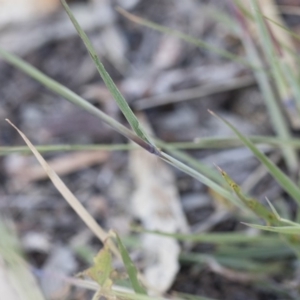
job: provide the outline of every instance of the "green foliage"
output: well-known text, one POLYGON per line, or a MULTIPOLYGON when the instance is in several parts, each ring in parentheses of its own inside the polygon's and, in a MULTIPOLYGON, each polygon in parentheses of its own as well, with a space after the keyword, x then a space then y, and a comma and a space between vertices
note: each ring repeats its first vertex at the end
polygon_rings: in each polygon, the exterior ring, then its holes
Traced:
POLYGON ((146 295, 147 293, 143 286, 141 284, 138 278, 138 272, 127 251, 120 238, 116 232, 113 232, 113 236, 114 236, 117 242, 121 255, 129 277, 133 288, 136 293, 146 295))
MULTIPOLYGON (((263 16, 259 11, 255 0, 251 0, 254 8, 252 14, 243 12, 242 18, 253 18, 258 26, 262 48, 271 70, 265 70, 263 61, 249 33, 242 23, 236 23, 236 28, 243 28, 240 32, 247 52, 249 61, 239 57, 227 51, 219 49, 199 40, 182 33, 132 15, 120 9, 121 13, 133 21, 163 33, 175 36, 187 42, 218 54, 228 59, 236 61, 252 68, 265 99, 277 137, 246 137, 229 122, 219 117, 222 121, 228 127, 236 134, 237 138, 210 138, 191 143, 178 143, 168 144, 150 137, 142 127, 137 118, 105 69, 90 41, 71 12, 65 0, 62 0, 63 5, 95 64, 104 82, 133 130, 133 132, 95 107, 81 97, 28 64, 23 60, 0 48, 0 56, 8 62, 26 73, 33 78, 69 101, 98 117, 117 131, 146 150, 155 154, 168 163, 205 184, 220 195, 245 211, 250 211, 266 222, 267 226, 254 224, 243 223, 254 228, 286 235, 283 238, 268 234, 263 234, 256 236, 249 236, 239 233, 174 234, 152 231, 142 231, 171 237, 183 241, 209 243, 216 246, 215 253, 208 255, 189 253, 182 253, 181 261, 203 264, 212 259, 224 266, 234 269, 266 275, 277 273, 283 268, 283 264, 275 262, 264 262, 264 260, 276 257, 282 259, 291 256, 291 252, 286 243, 298 253, 300 248, 300 224, 280 217, 273 205, 269 202, 270 210, 257 200, 244 194, 240 186, 235 183, 225 171, 218 169, 225 180, 226 185, 217 172, 177 149, 192 149, 234 147, 244 145, 248 147, 285 191, 300 205, 300 188, 264 154, 258 150, 255 144, 268 144, 281 148, 287 165, 292 173, 298 165, 298 160, 295 149, 300 147, 300 139, 293 139, 283 114, 277 102, 277 93, 282 99, 292 92, 300 111, 300 91, 297 77, 285 63, 280 61, 263 16), (168 151, 171 155, 166 154, 158 149, 156 145, 168 151), (270 75, 276 84, 275 88, 270 82, 270 75), (180 158, 183 162, 179 161, 173 157, 180 158), (254 261, 257 257, 262 261, 254 261)), ((107 241, 94 259, 94 265, 84 273, 97 282, 101 289, 95 294, 94 299, 98 299, 101 295, 108 296, 112 294, 125 299, 154 299, 146 295, 147 291, 140 282, 138 272, 120 238, 116 233, 112 233, 117 243, 121 256, 132 286, 136 294, 118 293, 112 290, 113 278, 112 255, 108 245, 111 240, 107 241)), ((52 145, 39 147, 39 151, 79 150, 83 149, 98 150, 131 150, 136 146, 128 145, 52 145)), ((0 155, 15 151, 26 152, 23 147, 11 148, 0 147, 0 155)), ((186 299, 196 299, 196 297, 189 295, 186 299)))
POLYGON ((252 152, 261 162, 267 169, 274 178, 289 195, 296 201, 299 206, 300 204, 300 188, 285 174, 265 155, 246 137, 237 129, 234 126, 224 119, 211 112, 215 116, 222 120, 224 124, 226 124, 237 136, 252 152))
POLYGON ((110 76, 107 72, 104 66, 101 62, 92 44, 87 36, 80 26, 70 9, 65 0, 62 0, 62 3, 69 17, 86 47, 90 55, 94 62, 96 67, 107 87, 113 96, 124 115, 134 131, 138 136, 148 143, 151 144, 150 138, 143 128, 137 118, 132 111, 123 96, 120 92, 110 76))

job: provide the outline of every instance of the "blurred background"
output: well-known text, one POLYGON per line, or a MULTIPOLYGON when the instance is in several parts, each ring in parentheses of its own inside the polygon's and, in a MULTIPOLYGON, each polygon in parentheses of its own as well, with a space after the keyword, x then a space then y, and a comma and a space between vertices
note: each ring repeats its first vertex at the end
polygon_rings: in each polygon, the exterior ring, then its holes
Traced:
MULTIPOLYGON (((249 67, 227 59, 206 48, 200 48, 174 36, 162 33, 133 22, 119 13, 115 7, 120 7, 138 16, 197 38, 217 49, 223 49, 245 58, 245 51, 238 37, 219 20, 231 13, 225 0, 103 0, 67 1, 77 19, 90 38, 107 70, 132 108, 152 131, 154 135, 166 142, 186 142, 208 137, 229 137, 233 134, 219 121, 208 113, 207 109, 213 110, 237 126, 246 135, 270 135, 274 133, 261 94, 249 67)), ((174 231, 198 233, 235 231, 244 228, 236 218, 206 186, 178 170, 153 162, 156 169, 148 172, 150 157, 136 157, 135 151, 92 151, 68 152, 44 153, 44 156, 100 225, 107 229, 113 228, 118 231, 131 251, 134 260, 141 269, 147 269, 138 235, 130 236, 130 227, 133 222, 148 224, 145 220, 154 219, 155 209, 147 204, 154 196, 137 204, 135 194, 141 184, 139 177, 145 177, 148 182, 163 174, 169 188, 167 205, 174 205, 172 220, 161 228, 150 225, 150 229, 164 229, 175 222, 174 231), (149 214, 143 219, 144 210, 149 214)), ((90 299, 90 292, 78 287, 67 287, 64 281, 56 279, 60 276, 69 277, 87 268, 102 244, 93 236, 57 191, 31 155, 13 153, 0 156, 0 214, 13 221, 28 263, 37 275, 46 299, 90 299)), ((77 93, 121 123, 127 124, 100 77, 84 46, 58 0, 0 0, 0 46, 19 56, 46 74, 77 93)), ((86 112, 46 89, 29 77, 0 59, 0 146, 23 146, 24 142, 13 128, 4 121, 7 117, 24 132, 34 145, 78 144, 82 145, 127 143, 126 139, 86 112)), ((183 258, 173 273, 168 275, 162 292, 175 291, 225 300, 280 299, 272 291, 252 284, 252 280, 240 280, 238 273, 232 276, 207 264, 187 263, 183 258)), ((281 189, 273 179, 265 173, 256 180, 260 165, 247 148, 189 150, 188 154, 210 167, 215 163, 220 166, 248 191, 259 198, 280 199, 281 189)), ((276 1, 283 9, 282 18, 294 32, 300 33, 300 17, 287 11, 287 6, 300 4, 297 0, 276 1)), ((192 249, 203 254, 212 252, 213 247, 208 244, 199 244, 192 249)), ((282 159, 277 150, 263 149, 276 163, 282 159)), ((156 183, 158 204, 161 190, 166 192, 166 183, 156 183)), ((297 52, 300 45, 296 41, 295 46, 297 52)), ((299 129, 296 124, 293 129, 297 133, 299 129)))

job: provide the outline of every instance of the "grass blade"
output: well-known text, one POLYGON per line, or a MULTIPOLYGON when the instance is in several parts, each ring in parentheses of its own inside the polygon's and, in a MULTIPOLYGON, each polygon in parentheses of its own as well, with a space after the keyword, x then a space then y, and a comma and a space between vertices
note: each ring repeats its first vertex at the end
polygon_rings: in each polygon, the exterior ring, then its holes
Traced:
POLYGON ((278 238, 270 236, 260 235, 255 236, 251 235, 248 236, 244 233, 235 233, 225 232, 219 233, 213 232, 209 233, 195 234, 171 233, 159 231, 154 231, 137 228, 133 228, 133 230, 138 232, 163 236, 170 237, 176 239, 180 241, 184 241, 197 243, 198 242, 205 243, 209 243, 219 245, 241 244, 248 243, 246 244, 265 245, 271 245, 275 246, 282 245, 281 241, 278 238))
MULTIPOLYGON (((35 148, 32 143, 28 140, 24 133, 20 131, 17 127, 8 120, 7 121, 10 125, 15 128, 32 152, 49 177, 52 182, 57 189, 65 199, 68 203, 80 217, 96 236, 104 243, 108 236, 105 230, 93 219, 89 213, 83 206, 80 202, 67 187, 64 183, 59 177, 47 163, 41 155, 35 148)), ((119 253, 116 247, 111 243, 109 243, 112 251, 119 258, 119 253)))
POLYGON ((106 114, 78 95, 64 86, 59 83, 51 78, 47 76, 23 60, 16 56, 8 52, 3 49, 0 49, 0 56, 7 62, 21 70, 31 77, 38 81, 52 91, 60 95, 69 101, 101 119, 104 122, 118 132, 134 142, 148 151, 155 154, 159 155, 153 146, 145 141, 141 138, 136 135, 130 130, 106 114))
POLYGON ((80 26, 70 9, 68 5, 65 0, 62 0, 62 4, 66 11, 69 17, 77 31, 80 37, 84 43, 91 57, 95 64, 97 69, 101 76, 105 84, 116 101, 119 107, 127 120, 137 135, 148 143, 152 144, 148 135, 142 127, 140 123, 132 111, 127 102, 122 95, 110 76, 107 72, 104 66, 101 62, 92 44, 87 36, 80 26))
MULTIPOLYGON (((268 74, 266 70, 264 70, 262 61, 252 39, 247 27, 244 17, 237 8, 233 6, 234 11, 241 28, 240 33, 245 48, 249 56, 255 64, 259 66, 259 68, 254 70, 254 73, 260 88, 264 97, 265 102, 271 117, 271 121, 274 129, 280 138, 286 140, 291 138, 291 135, 285 119, 278 104, 274 91, 270 83, 268 78, 268 74)), ((296 172, 298 163, 297 156, 294 150, 289 147, 283 146, 282 149, 285 160, 290 171, 296 172)))
POLYGON ((300 204, 300 190, 298 186, 286 175, 273 163, 270 159, 257 149, 257 147, 246 137, 231 124, 227 121, 221 117, 210 111, 209 112, 218 118, 232 130, 237 136, 252 152, 261 162, 268 170, 269 172, 274 178, 289 195, 296 201, 299 206, 300 204))
POLYGON ((246 60, 239 57, 225 50, 222 50, 218 48, 203 41, 188 35, 181 32, 158 24, 144 19, 128 12, 120 7, 117 7, 116 10, 122 15, 128 19, 136 23, 160 32, 166 34, 174 36, 178 38, 196 46, 197 47, 205 49, 213 52, 221 56, 230 60, 235 61, 242 64, 252 68, 257 68, 246 60))
POLYGON ((209 178, 221 185, 223 184, 221 176, 212 168, 202 163, 198 160, 189 155, 188 154, 181 151, 176 150, 170 146, 168 144, 161 141, 156 140, 156 144, 160 147, 164 149, 175 157, 176 157, 187 164, 193 167, 194 169, 199 171, 199 172, 204 174, 209 178))
POLYGON ((162 159, 168 163, 181 170, 187 174, 198 180, 209 187, 228 200, 237 206, 244 210, 245 210, 245 207, 243 206, 238 202, 236 200, 233 196, 230 191, 227 190, 206 176, 200 173, 181 162, 172 157, 167 154, 162 152, 161 155, 161 159, 162 159))
MULTIPOLYGON (((290 88, 287 84, 287 82, 282 70, 281 66, 280 61, 285 61, 289 63, 289 65, 294 67, 295 62, 283 49, 280 45, 278 41, 279 36, 275 36, 278 31, 275 32, 271 30, 276 26, 268 26, 263 16, 259 11, 259 7, 256 0, 251 0, 252 8, 260 39, 263 50, 266 58, 269 63, 274 80, 279 93, 281 102, 283 103, 292 123, 296 127, 299 122, 299 115, 295 114, 293 110, 290 107, 289 103, 292 101, 290 95, 290 88)), ((284 35, 286 42, 289 42, 291 47, 293 47, 292 43, 288 36, 284 35)), ((283 35, 280 35, 282 40, 283 35)))
MULTIPOLYGON (((192 157, 191 161, 191 156, 185 153, 177 151, 175 150, 187 150, 210 149, 222 149, 227 148, 246 147, 237 137, 215 137, 213 138, 203 138, 190 142, 178 142, 166 143, 159 140, 155 140, 155 143, 160 147, 166 150, 174 156, 188 163, 195 167, 195 162, 200 162, 192 157)), ((137 148, 137 146, 133 144, 88 144, 84 145, 80 144, 58 144, 56 145, 43 145, 35 146, 37 150, 41 153, 53 152, 86 150, 95 151, 129 151, 137 148)), ((295 138, 288 140, 284 140, 276 137, 264 136, 248 136, 248 139, 253 143, 257 145, 267 145, 271 148, 280 148, 282 144, 288 145, 296 149, 300 149, 300 139, 295 138)), ((0 155, 7 155, 13 153, 22 153, 26 154, 32 152, 25 146, 0 146, 0 155)), ((203 171, 210 171, 212 170, 204 165, 203 171)), ((213 175, 216 182, 219 182, 216 175, 213 175)))
POLYGON ((146 291, 140 283, 138 277, 138 273, 136 268, 129 255, 120 238, 116 232, 111 233, 115 238, 117 242, 123 261, 124 264, 131 282, 133 288, 136 293, 147 295, 146 291))
POLYGON ((244 224, 253 228, 259 229, 262 230, 274 232, 282 234, 300 235, 300 225, 299 223, 299 227, 293 226, 277 226, 279 227, 271 226, 267 226, 252 224, 244 223, 244 224))
POLYGON ((18 57, 0 48, 0 54, 6 61, 24 72, 51 90, 60 95, 69 101, 91 113, 99 118, 114 129, 149 152, 156 155, 168 163, 187 174, 198 180, 212 189, 225 198, 237 205, 240 205, 234 199, 231 193, 227 190, 203 174, 186 165, 174 158, 158 150, 153 145, 148 143, 139 137, 130 130, 112 118, 101 111, 78 95, 41 72, 18 57))

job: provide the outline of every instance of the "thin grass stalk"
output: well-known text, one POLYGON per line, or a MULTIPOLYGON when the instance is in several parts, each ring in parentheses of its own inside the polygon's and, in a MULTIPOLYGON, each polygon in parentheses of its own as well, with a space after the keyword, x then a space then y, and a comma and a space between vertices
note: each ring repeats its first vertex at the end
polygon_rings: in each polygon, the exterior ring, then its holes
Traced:
MULTIPOLYGON (((190 142, 176 142, 168 143, 157 140, 154 141, 161 147, 175 156, 178 153, 178 158, 185 160, 184 156, 180 157, 183 154, 178 152, 176 154, 172 150, 191 150, 214 149, 223 149, 241 147, 245 147, 243 143, 238 138, 232 137, 225 138, 221 137, 214 138, 203 138, 190 142)), ((44 145, 36 146, 36 149, 41 153, 46 153, 66 151, 79 151, 83 150, 98 151, 129 151, 137 148, 137 146, 133 144, 88 144, 84 145, 80 144, 59 144, 57 145, 44 145)), ((295 138, 288 140, 280 139, 276 137, 262 136, 248 136, 248 139, 253 143, 257 145, 267 146, 271 149, 275 148, 279 148, 284 144, 288 145, 296 149, 300 149, 300 139, 295 138)), ((20 153, 27 154, 32 152, 25 146, 0 146, 0 155, 8 155, 12 153, 20 153)), ((192 157, 187 155, 187 159, 192 157)))
POLYGON ((41 72, 16 56, 0 48, 0 54, 6 61, 24 72, 51 90, 78 106, 99 118, 114 129, 123 135, 149 152, 155 154, 182 171, 190 175, 196 179, 206 184, 211 188, 230 201, 232 201, 233 197, 229 192, 208 178, 206 176, 183 164, 179 161, 173 158, 169 160, 159 151, 150 144, 149 144, 133 133, 133 132, 104 113, 78 95, 59 83, 45 75, 41 72))
POLYGON ((160 32, 166 34, 174 36, 178 38, 196 46, 210 51, 230 60, 234 61, 251 68, 255 68, 257 67, 246 60, 235 55, 225 50, 218 48, 203 41, 188 35, 181 32, 158 24, 132 14, 128 12, 120 7, 117 7, 116 10, 123 16, 131 21, 144 26, 160 32))
MULTIPOLYGON (((285 119, 277 102, 276 97, 269 81, 267 73, 263 68, 263 65, 257 50, 248 31, 244 18, 236 8, 237 7, 233 7, 237 20, 241 27, 240 34, 246 50, 253 63, 259 67, 253 71, 254 73, 264 97, 271 119, 272 124, 274 128, 280 139, 288 140, 291 139, 291 135, 285 119)), ((297 169, 298 161, 297 156, 294 150, 290 147, 284 144, 281 148, 283 152, 284 157, 289 170, 295 173, 297 169)))
POLYGON ((104 66, 101 62, 97 54, 97 53, 88 37, 82 29, 74 16, 65 0, 61 0, 62 4, 79 35, 86 47, 98 71, 106 86, 116 101, 120 109, 130 125, 137 135, 146 142, 150 144, 155 148, 155 145, 151 144, 150 138, 144 129, 131 109, 123 96, 106 70, 104 66))

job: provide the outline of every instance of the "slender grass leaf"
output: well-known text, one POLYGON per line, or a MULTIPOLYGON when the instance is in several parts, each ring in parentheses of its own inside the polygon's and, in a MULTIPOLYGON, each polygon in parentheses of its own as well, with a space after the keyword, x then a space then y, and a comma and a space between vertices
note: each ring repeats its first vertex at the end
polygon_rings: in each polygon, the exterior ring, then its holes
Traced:
MULTIPOLYGON (((195 159, 190 160, 191 156, 182 152, 172 151, 177 149, 186 150, 211 149, 222 149, 227 148, 246 147, 238 138, 234 137, 222 138, 224 137, 215 137, 213 138, 204 138, 198 139, 192 142, 182 142, 166 143, 159 140, 155 140, 156 144, 178 158, 189 163, 194 167, 197 160, 195 159)), ((133 144, 85 144, 87 145, 79 144, 60 144, 56 145, 40 145, 35 148, 41 153, 51 152, 68 151, 90 150, 91 151, 128 151, 138 148, 133 144)), ((280 139, 276 137, 262 136, 248 136, 248 139, 253 143, 259 145, 267 145, 271 148, 280 148, 283 143, 297 149, 300 149, 300 139, 295 138, 288 140, 280 139)), ((16 152, 21 153, 31 153, 27 146, 0 146, 0 155, 5 155, 16 152)), ((206 171, 205 164, 203 170, 206 171)))
POLYGON ((130 130, 103 112, 81 97, 75 93, 51 78, 47 76, 40 71, 24 61, 18 57, 8 52, 3 49, 0 49, 0 56, 7 62, 21 70, 31 77, 38 81, 52 91, 58 94, 69 101, 101 119, 104 122, 118 132, 134 142, 145 149, 151 153, 159 154, 153 146, 142 139, 135 134, 130 130))
MULTIPOLYGON (((233 8, 238 22, 240 26, 239 29, 240 36, 249 57, 259 68, 254 70, 254 73, 260 88, 264 97, 264 99, 270 115, 272 124, 279 138, 287 140, 291 138, 291 134, 284 116, 278 104, 275 92, 269 81, 269 75, 263 67, 263 63, 253 41, 247 26, 245 18, 241 13, 234 5, 233 8)), ((291 147, 287 147, 284 145, 282 149, 285 160, 290 171, 294 172, 297 170, 297 166, 298 162, 296 153, 291 147)))
POLYGON ((111 233, 115 238, 117 242, 123 261, 124 264, 131 282, 133 288, 136 293, 146 295, 147 293, 143 286, 140 283, 138 277, 138 273, 136 268, 129 255, 120 238, 116 232, 111 233))
POLYGON ((133 228, 134 231, 150 234, 152 234, 169 237, 182 241, 195 242, 209 243, 218 245, 237 244, 245 244, 266 245, 270 245, 277 246, 283 243, 277 238, 272 236, 262 235, 258 235, 254 236, 252 235, 248 235, 244 233, 227 233, 229 232, 217 233, 213 232, 211 233, 193 234, 171 233, 159 231, 155 231, 147 230, 140 228, 133 228))
POLYGON ((239 207, 244 210, 246 208, 242 206, 241 206, 239 202, 236 201, 236 200, 230 192, 209 178, 191 168, 185 164, 177 160, 171 156, 163 152, 161 154, 161 159, 178 168, 187 174, 197 179, 209 187, 228 200, 239 207))
MULTIPOLYGON (((24 133, 20 131, 17 127, 8 120, 6 121, 13 127, 14 127, 28 146, 40 164, 47 174, 54 185, 68 203, 93 233, 103 242, 107 239, 108 235, 104 229, 100 226, 83 206, 81 203, 67 187, 64 183, 60 178, 48 164, 41 155, 35 148, 25 135, 24 133)), ((113 253, 118 257, 120 256, 117 249, 113 243, 109 242, 109 245, 113 253)))
POLYGON ((193 168, 201 173, 205 174, 207 177, 211 179, 217 183, 222 185, 223 184, 221 176, 213 169, 210 167, 202 163, 198 160, 187 154, 181 151, 176 150, 167 144, 159 140, 156 140, 156 142, 157 146, 162 148, 171 154, 187 164, 193 167, 193 168))
POLYGON ((262 244, 247 244, 244 248, 239 245, 219 245, 214 253, 219 256, 232 258, 232 257, 236 258, 240 258, 266 260, 275 259, 280 260, 290 257, 295 256, 295 252, 286 243, 282 238, 278 238, 278 235, 271 235, 268 233, 267 237, 276 237, 277 243, 269 244, 268 243, 262 244))
POLYGON ((258 201, 254 198, 250 198, 243 194, 243 193, 240 187, 237 183, 233 181, 225 171, 218 167, 219 170, 223 177, 227 183, 232 189, 233 191, 241 201, 243 203, 254 213, 259 217, 263 219, 269 224, 275 225, 279 225, 280 221, 278 220, 277 216, 274 212, 270 211, 258 201))
POLYGON ((181 32, 158 24, 147 20, 132 14, 128 12, 120 7, 116 7, 117 11, 125 17, 130 20, 136 23, 152 29, 166 34, 174 36, 178 38, 196 46, 213 52, 221 56, 230 60, 235 61, 247 66, 255 69, 257 67, 250 63, 246 60, 241 58, 237 55, 232 54, 232 53, 225 50, 222 50, 216 47, 196 38, 190 36, 181 32))
POLYGON ((268 60, 271 67, 272 73, 276 83, 276 88, 277 86, 282 101, 288 98, 289 94, 289 88, 285 78, 280 67, 280 60, 281 58, 279 52, 281 52, 280 46, 279 46, 277 41, 274 35, 272 35, 271 28, 268 28, 265 22, 263 17, 259 11, 258 3, 254 0, 251 1, 253 8, 253 12, 255 20, 257 25, 262 47, 264 51, 266 59, 268 60))
POLYGON ((275 232, 277 233, 284 234, 299 235, 300 233, 300 223, 298 227, 296 226, 277 226, 279 227, 271 226, 266 226, 254 224, 242 223, 253 228, 259 229, 267 231, 275 232))
POLYGON ((62 3, 69 17, 77 31, 80 37, 84 43, 91 57, 95 64, 97 69, 106 85, 109 90, 116 101, 119 107, 129 123, 137 135, 148 143, 151 144, 150 138, 141 125, 137 118, 132 111, 127 102, 119 90, 101 62, 98 56, 96 51, 93 46, 88 37, 82 29, 74 16, 65 0, 62 0, 62 3))
POLYGON ((237 136, 252 152, 261 162, 268 170, 269 172, 274 178, 289 195, 300 205, 300 190, 298 186, 286 175, 271 161, 268 157, 258 150, 256 146, 246 137, 230 123, 221 117, 210 111, 209 112, 218 118, 232 130, 237 136))
POLYGON ((99 118, 118 132, 120 133, 149 152, 155 154, 168 163, 205 184, 222 196, 230 201, 239 205, 233 198, 230 192, 206 176, 186 165, 174 158, 166 154, 161 152, 151 144, 148 143, 139 137, 130 130, 112 118, 101 111, 78 95, 41 72, 18 57, 0 48, 0 55, 9 63, 18 68, 51 90, 55 92, 71 102, 99 118))
MULTIPOLYGON (((196 263, 205 264, 211 258, 215 260, 223 266, 238 270, 244 270, 250 272, 258 272, 262 275, 263 274, 273 274, 278 272, 282 270, 283 264, 281 263, 272 263, 268 264, 264 262, 265 263, 259 263, 250 258, 246 259, 243 257, 239 258, 233 257, 224 257, 220 255, 214 254, 211 255, 194 253, 182 253, 180 256, 180 260, 185 263, 196 263)), ((244 251, 241 248, 240 251, 244 251)))
MULTIPOLYGON (((262 15, 265 19, 271 22, 277 26, 278 27, 285 31, 290 35, 296 39, 300 41, 300 35, 291 30, 287 27, 286 27, 272 19, 267 16, 263 15, 262 15)), ((258 13, 260 13, 259 10, 258 13)))

